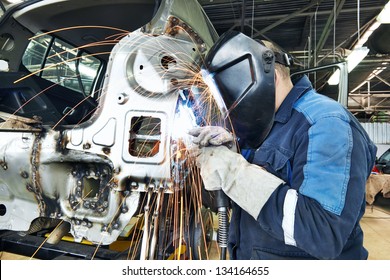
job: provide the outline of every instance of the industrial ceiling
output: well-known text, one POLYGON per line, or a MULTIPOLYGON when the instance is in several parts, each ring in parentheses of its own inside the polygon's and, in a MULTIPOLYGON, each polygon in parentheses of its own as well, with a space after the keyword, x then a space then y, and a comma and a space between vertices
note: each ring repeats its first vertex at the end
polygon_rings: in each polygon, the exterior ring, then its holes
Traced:
MULTIPOLYGON (((390 0, 198 0, 217 31, 220 35, 233 28, 257 39, 266 39, 275 43, 292 54, 303 69, 344 61, 357 42, 376 21, 378 15, 390 0)), ((390 117, 390 24, 381 24, 372 34, 364 45, 369 48, 369 54, 348 75, 348 108, 362 121, 373 120, 379 113, 390 117), (371 74, 376 70, 376 75, 371 74)), ((106 1, 85 0, 81 1, 68 0, 66 8, 59 11, 48 6, 31 13, 25 22, 32 31, 52 29, 76 25, 101 25, 133 30, 149 20, 162 0, 112 0, 108 7, 101 4, 106 1), (133 9, 134 4, 139 8, 133 9)), ((90 30, 76 29, 71 31, 60 33, 65 38, 83 45, 93 39, 97 41, 108 36, 103 29, 90 30)), ((331 73, 322 73, 309 76, 319 92, 333 97, 338 90, 337 86, 330 86, 327 82, 331 73)), ((0 0, 0 3, 15 2, 7 0, 0 0)), ((30 0, 27 2, 40 2, 37 0, 30 0)))
MULTIPOLYGON (((286 0, 199 0, 205 11, 219 34, 231 29, 238 30, 254 38, 270 40, 289 52, 302 64, 303 68, 308 68, 345 60, 348 53, 371 25, 375 22, 377 16, 389 0, 300 0, 296 1, 286 0)), ((349 73, 348 93, 348 107, 355 115, 364 120, 368 120, 376 115, 390 112, 390 48, 390 24, 381 24, 369 38, 364 45, 371 50, 362 62, 349 73), (378 67, 382 70, 379 74, 370 76, 378 67)), ((334 86, 330 86, 326 83, 330 75, 310 77, 317 87, 323 93, 331 96, 331 92, 337 90, 334 86)))

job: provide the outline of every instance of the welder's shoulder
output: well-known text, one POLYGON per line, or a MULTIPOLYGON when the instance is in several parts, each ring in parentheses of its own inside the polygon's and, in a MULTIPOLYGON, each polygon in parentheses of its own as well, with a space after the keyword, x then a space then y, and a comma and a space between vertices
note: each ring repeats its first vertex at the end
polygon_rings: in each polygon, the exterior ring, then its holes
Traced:
POLYGON ((342 105, 336 101, 326 96, 319 94, 313 90, 308 92, 297 101, 294 105, 294 109, 303 114, 308 121, 312 124, 316 122, 327 118, 331 121, 336 120, 344 121, 349 123, 351 121, 350 116, 342 105))

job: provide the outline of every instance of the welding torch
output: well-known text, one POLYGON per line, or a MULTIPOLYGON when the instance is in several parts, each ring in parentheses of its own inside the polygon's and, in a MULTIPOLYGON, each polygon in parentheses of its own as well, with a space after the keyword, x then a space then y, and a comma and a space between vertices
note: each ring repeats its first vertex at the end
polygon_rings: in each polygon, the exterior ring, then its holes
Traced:
MULTIPOLYGON (((216 186, 216 188, 212 191, 213 203, 212 207, 217 209, 218 221, 219 225, 218 226, 217 239, 220 250, 220 260, 226 260, 228 237, 228 232, 229 228, 228 223, 228 215, 230 200, 223 190, 218 188, 223 186, 216 186)), ((210 126, 206 127, 201 127, 195 128, 188 133, 196 138, 193 141, 194 144, 198 144, 200 147, 211 146, 218 146, 223 145, 231 149, 235 149, 234 144, 234 138, 232 134, 222 127, 218 126, 210 126)))
POLYGON ((228 229, 229 231, 228 220, 229 199, 228 196, 221 190, 217 190, 219 191, 214 191, 215 193, 215 200, 217 209, 218 221, 218 231, 217 238, 218 244, 220 248, 220 260, 226 260, 228 240, 228 229))

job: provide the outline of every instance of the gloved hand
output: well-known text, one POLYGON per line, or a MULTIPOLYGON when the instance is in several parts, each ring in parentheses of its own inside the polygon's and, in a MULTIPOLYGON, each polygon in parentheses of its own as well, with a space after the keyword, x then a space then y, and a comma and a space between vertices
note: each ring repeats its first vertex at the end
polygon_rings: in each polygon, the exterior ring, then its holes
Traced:
POLYGON ((231 149, 234 145, 234 138, 232 134, 228 131, 222 127, 216 126, 206 126, 204 127, 198 127, 191 129, 188 133, 193 136, 194 136, 193 143, 198 145, 202 147, 209 146, 216 146, 225 145, 231 149))
POLYGON ((204 147, 200 149, 200 153, 196 160, 196 164, 200 169, 200 173, 206 190, 213 191, 222 189, 232 200, 248 213, 256 219, 265 203, 276 188, 280 185, 284 183, 284 181, 263 169, 255 164, 251 164, 241 155, 230 150, 224 146, 214 146, 212 147, 204 147))

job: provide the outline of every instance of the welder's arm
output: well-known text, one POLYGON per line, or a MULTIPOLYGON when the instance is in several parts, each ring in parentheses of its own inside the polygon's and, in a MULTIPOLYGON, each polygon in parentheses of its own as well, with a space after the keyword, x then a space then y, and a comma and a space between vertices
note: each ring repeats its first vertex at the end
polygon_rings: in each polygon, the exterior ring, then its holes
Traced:
POLYGON ((196 161, 197 165, 200 169, 205 188, 210 191, 213 191, 222 189, 234 202, 256 219, 265 203, 276 188, 285 182, 256 165, 248 163, 243 156, 230 150, 224 146, 211 146, 201 148, 200 153, 196 161))

